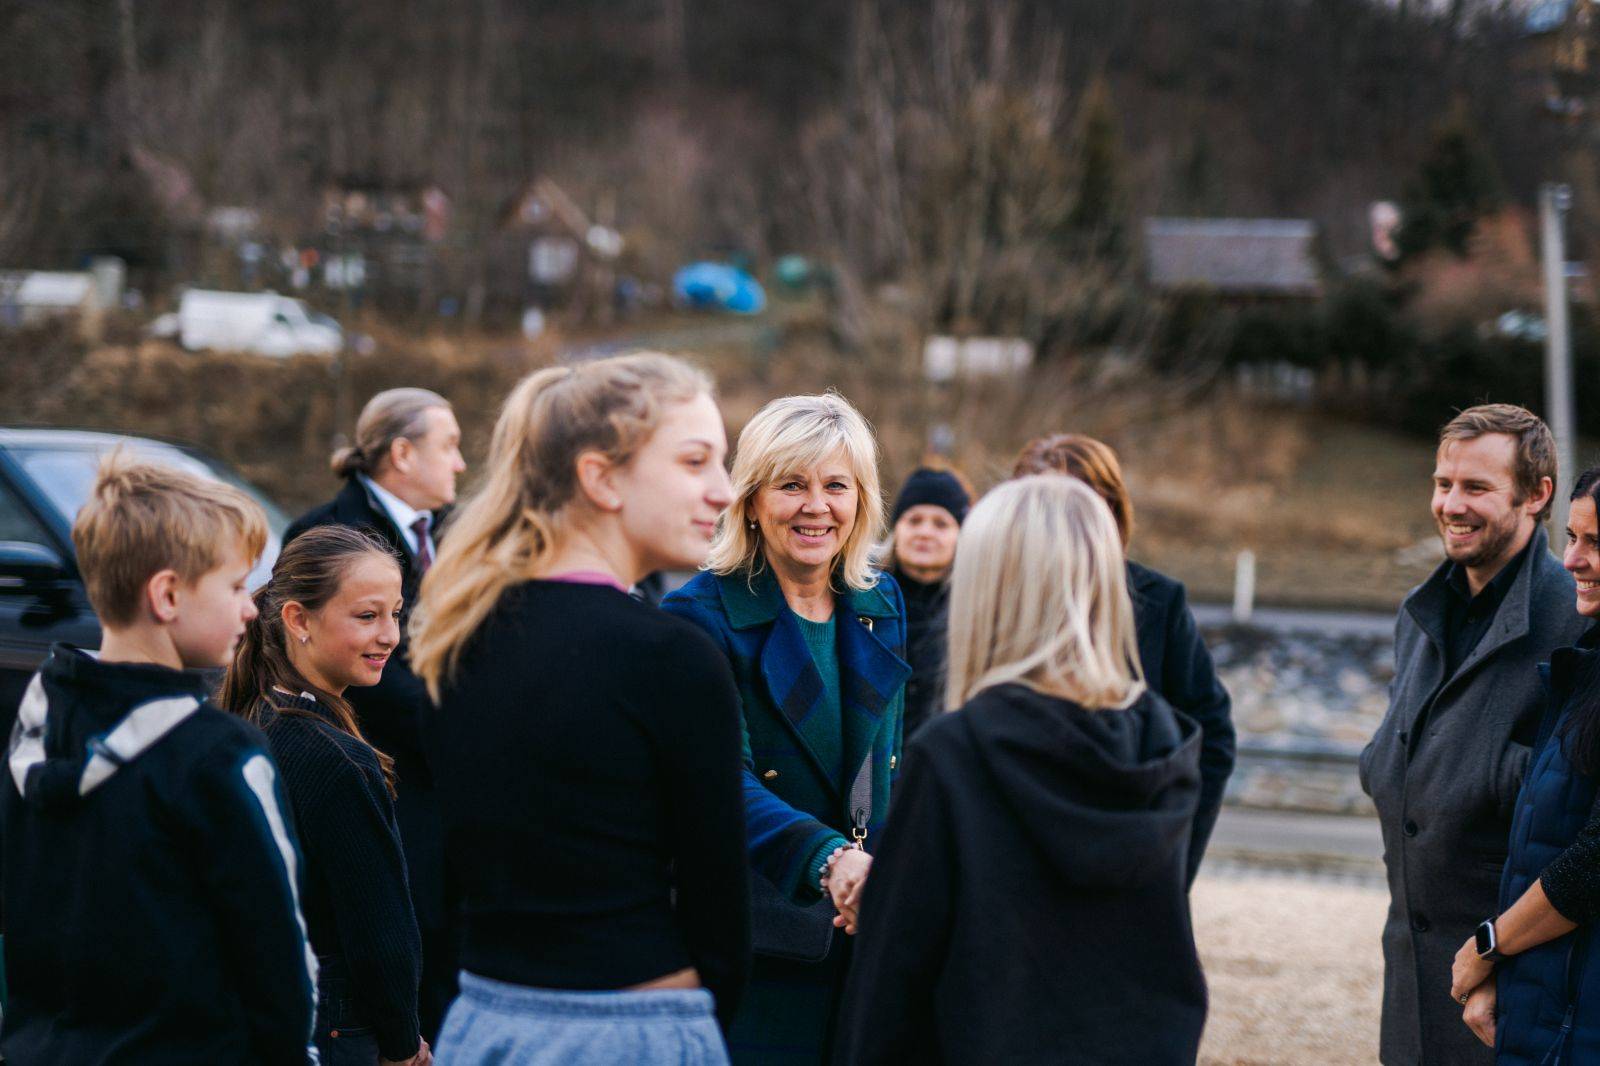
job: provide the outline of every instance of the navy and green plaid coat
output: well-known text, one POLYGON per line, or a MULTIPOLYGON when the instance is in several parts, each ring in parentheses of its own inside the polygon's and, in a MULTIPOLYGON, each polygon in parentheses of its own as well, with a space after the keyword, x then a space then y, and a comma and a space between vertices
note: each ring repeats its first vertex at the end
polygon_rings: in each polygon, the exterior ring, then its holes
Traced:
POLYGON ((904 601, 893 579, 881 573, 875 588, 841 594, 836 616, 841 690, 841 721, 827 721, 822 711, 823 684, 798 624, 769 569, 755 576, 701 574, 663 600, 663 608, 696 622, 714 638, 729 657, 742 697, 745 733, 745 797, 752 864, 802 903, 817 899, 815 876, 801 866, 819 847, 849 832, 849 786, 863 759, 872 758, 873 804, 867 842, 886 819, 890 784, 902 744, 903 690, 911 669, 905 661, 904 601))
MULTIPOLYGON (((740 692, 744 724, 744 794, 751 864, 801 904, 819 897, 815 864, 849 835, 849 787, 863 759, 871 759, 872 813, 867 829, 868 851, 885 821, 903 738, 904 688, 911 671, 905 660, 905 610, 902 594, 891 577, 881 573, 872 589, 840 593, 835 617, 841 693, 839 720, 823 712, 823 683, 795 617, 769 569, 753 577, 702 573, 664 599, 662 608, 692 620, 708 632, 729 657, 740 692)), ((841 934, 829 959, 816 965, 758 957, 752 982, 729 1039, 735 1063, 822 1063, 850 947, 841 934)))

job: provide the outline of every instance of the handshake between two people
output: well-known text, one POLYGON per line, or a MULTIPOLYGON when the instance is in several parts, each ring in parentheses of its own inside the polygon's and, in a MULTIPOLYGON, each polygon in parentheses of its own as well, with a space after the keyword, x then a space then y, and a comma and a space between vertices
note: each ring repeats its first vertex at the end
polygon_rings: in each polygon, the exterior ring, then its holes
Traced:
POLYGON ((861 893, 870 869, 872 858, 867 852, 857 847, 839 847, 831 855, 819 882, 823 892, 831 901, 838 913, 833 920, 835 927, 843 929, 846 934, 855 935, 858 930, 861 893))

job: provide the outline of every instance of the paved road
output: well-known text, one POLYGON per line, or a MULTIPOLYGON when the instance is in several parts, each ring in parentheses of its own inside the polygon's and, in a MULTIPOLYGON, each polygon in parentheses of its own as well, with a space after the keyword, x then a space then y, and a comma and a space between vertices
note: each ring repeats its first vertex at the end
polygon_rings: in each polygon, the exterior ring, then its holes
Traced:
MULTIPOLYGON (((1310 632, 1331 635, 1345 635, 1393 637, 1395 615, 1373 612, 1335 611, 1259 607, 1254 610, 1248 624, 1255 627, 1276 632, 1310 632)), ((1231 622, 1231 606, 1207 603, 1191 605, 1197 621, 1201 626, 1217 626, 1231 622)))
POLYGON ((1279 869, 1368 880, 1382 877, 1382 843, 1377 820, 1370 817, 1304 813, 1227 806, 1222 811, 1208 849, 1204 869, 1217 866, 1279 869))

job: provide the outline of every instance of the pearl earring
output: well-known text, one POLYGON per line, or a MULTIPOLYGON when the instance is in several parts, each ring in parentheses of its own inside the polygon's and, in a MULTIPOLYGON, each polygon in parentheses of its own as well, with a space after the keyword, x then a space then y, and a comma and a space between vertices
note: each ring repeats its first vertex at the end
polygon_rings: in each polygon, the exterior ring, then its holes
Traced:
POLYGON ((309 637, 303 634, 300 638, 302 645, 308 643, 309 637))

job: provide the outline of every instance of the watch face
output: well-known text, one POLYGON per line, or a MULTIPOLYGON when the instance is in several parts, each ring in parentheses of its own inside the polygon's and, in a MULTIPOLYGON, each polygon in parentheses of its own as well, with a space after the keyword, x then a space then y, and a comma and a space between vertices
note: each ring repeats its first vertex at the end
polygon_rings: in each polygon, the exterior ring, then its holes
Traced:
POLYGON ((1480 956, 1490 952, 1494 947, 1493 927, 1491 923, 1485 922, 1478 927, 1475 934, 1475 944, 1476 950, 1480 956))

